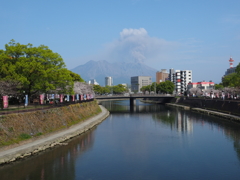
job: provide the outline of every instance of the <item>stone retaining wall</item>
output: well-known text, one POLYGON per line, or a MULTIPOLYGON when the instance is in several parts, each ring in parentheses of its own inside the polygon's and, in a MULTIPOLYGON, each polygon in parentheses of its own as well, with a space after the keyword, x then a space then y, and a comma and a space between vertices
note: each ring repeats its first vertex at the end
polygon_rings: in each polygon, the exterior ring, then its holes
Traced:
MULTIPOLYGON (((32 129, 33 124, 29 123, 30 117, 36 117, 35 113, 45 114, 49 114, 49 119, 36 118, 41 122, 45 120, 47 124, 50 121, 57 121, 51 125, 57 125, 51 130, 62 128, 62 124, 59 124, 58 121, 64 122, 69 124, 63 130, 50 133, 42 135, 38 137, 34 137, 24 143, 16 144, 12 146, 5 146, 0 149, 0 164, 8 163, 34 154, 57 145, 63 145, 63 142, 86 131, 90 129, 105 119, 110 113, 103 107, 99 107, 95 101, 94 103, 87 105, 83 108, 83 106, 75 105, 72 107, 65 107, 65 110, 67 110, 69 116, 64 116, 61 112, 62 109, 56 109, 52 111, 46 112, 34 112, 29 115, 26 125, 28 124, 28 128, 24 128, 24 133, 32 132, 33 128, 32 129), (77 119, 79 121, 81 118, 86 120, 79 123, 75 125, 71 125, 72 123, 76 123, 77 119), (99 110, 97 115, 93 116, 94 107, 99 110), (87 119, 87 114, 92 117, 87 119), (84 118, 83 117, 84 113, 86 113, 84 118), (90 112, 83 112, 87 110, 90 112), (85 109, 84 111, 79 109, 85 109), (71 122, 70 125, 68 122, 71 122)), ((46 128, 47 133, 49 129, 44 124, 40 123, 35 129, 40 129, 42 130, 46 128)), ((21 133, 20 130, 17 134, 21 133)), ((35 124, 38 121, 34 121, 35 124)), ((15 128, 15 124, 13 127, 15 128)), ((22 128, 18 128, 22 130, 22 128)), ((16 131, 16 129, 13 130, 16 131)))
POLYGON ((20 142, 21 140, 25 140, 30 138, 35 137, 62 129, 66 128, 74 124, 84 120, 94 115, 98 114, 101 110, 98 105, 96 101, 92 101, 92 102, 77 104, 50 109, 40 110, 32 112, 19 113, 6 115, 0 117, 0 147, 20 142))
POLYGON ((211 99, 193 98, 182 97, 179 99, 175 99, 175 103, 189 106, 192 108, 200 108, 207 109, 215 111, 217 111, 225 113, 232 114, 240 116, 240 101, 233 100, 229 100, 211 99))

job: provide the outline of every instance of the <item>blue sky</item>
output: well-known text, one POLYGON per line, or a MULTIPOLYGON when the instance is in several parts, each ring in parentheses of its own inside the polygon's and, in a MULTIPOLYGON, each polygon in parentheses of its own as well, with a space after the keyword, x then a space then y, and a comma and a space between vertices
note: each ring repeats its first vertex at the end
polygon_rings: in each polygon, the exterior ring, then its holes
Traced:
POLYGON ((140 61, 158 70, 171 68, 183 70, 193 70, 193 82, 212 80, 218 84, 229 65, 228 61, 231 55, 235 61, 234 66, 240 62, 240 0, 234 0, 123 0, 119 1, 107 0, 26 0, 10 0, 1 2, 0 11, 0 49, 4 49, 4 45, 12 39, 22 44, 30 43, 37 47, 42 43, 62 56, 69 70, 90 60, 106 60, 110 62, 123 61, 127 62, 134 61, 140 61))

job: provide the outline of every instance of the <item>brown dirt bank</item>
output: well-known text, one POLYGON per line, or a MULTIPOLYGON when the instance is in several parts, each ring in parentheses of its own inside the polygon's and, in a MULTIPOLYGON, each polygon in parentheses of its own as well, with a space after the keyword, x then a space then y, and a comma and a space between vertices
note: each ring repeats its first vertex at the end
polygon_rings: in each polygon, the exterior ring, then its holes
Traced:
MULTIPOLYGON (((29 123, 31 118, 35 117, 33 114, 42 112, 32 112, 27 115, 31 115, 27 120, 28 121, 25 125, 29 128, 24 127, 14 129, 14 132, 12 136, 13 139, 18 136, 16 134, 33 132, 34 131, 39 132, 45 129, 44 134, 40 136, 36 137, 32 136, 32 138, 28 140, 8 146, 4 146, 0 148, 0 164, 8 163, 31 155, 52 147, 56 145, 61 145, 65 141, 86 131, 93 127, 97 124, 104 120, 110 113, 103 107, 98 106, 95 100, 95 102, 88 103, 81 106, 79 104, 73 105, 70 107, 63 107, 68 116, 61 113, 63 109, 57 108, 53 112, 53 110, 45 112, 44 110, 43 114, 48 114, 50 118, 46 119, 42 123, 42 117, 39 119, 34 121, 35 124, 39 124, 35 127, 33 124, 29 123), (66 126, 62 126, 61 122, 66 124, 66 126), (54 124, 54 127, 49 127, 54 124), (52 131, 49 133, 47 132, 52 131), (50 123, 50 125, 47 124, 50 123)), ((15 128, 18 124, 10 126, 15 128)), ((20 120, 23 119, 20 115, 20 120)), ((14 119, 9 118, 14 122, 14 119)), ((16 118, 17 122, 19 119, 16 118)), ((29 117, 25 116, 23 117, 29 117)))
POLYGON ((77 104, 51 109, 47 109, 31 112, 11 114, 0 117, 0 148, 4 146, 15 144, 25 140, 29 139, 43 135, 62 129, 67 128, 74 124, 78 123, 101 112, 101 110, 96 101, 94 101, 87 103, 77 104))

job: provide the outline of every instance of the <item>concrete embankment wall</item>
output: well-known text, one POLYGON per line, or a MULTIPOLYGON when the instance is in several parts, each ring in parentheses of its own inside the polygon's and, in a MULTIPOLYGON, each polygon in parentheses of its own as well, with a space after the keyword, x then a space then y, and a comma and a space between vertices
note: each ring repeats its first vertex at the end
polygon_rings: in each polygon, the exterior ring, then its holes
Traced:
POLYGON ((182 97, 174 100, 171 102, 183 105, 189 106, 192 108, 201 108, 210 110, 214 111, 218 111, 224 113, 231 114, 235 115, 240 116, 240 101, 233 100, 229 100, 211 99, 193 98, 182 97))
POLYGON ((171 103, 166 103, 166 105, 171 106, 179 107, 186 110, 190 110, 207 114, 222 117, 233 121, 240 122, 240 103, 239 101, 235 101, 225 100, 225 101, 217 99, 202 99, 192 98, 180 97, 182 98, 177 98, 173 99, 171 103))
POLYGON ((0 149, 0 164, 8 163, 31 155, 52 147, 56 145, 61 145, 61 143, 90 129, 96 125, 104 120, 110 113, 103 107, 98 105, 96 101, 88 103, 84 104, 77 104, 65 107, 58 108, 54 109, 35 112, 19 114, 9 115, 5 117, 1 117, 0 124, 1 131, 0 132, 0 142, 13 142, 19 138, 23 134, 29 134, 33 137, 28 140, 19 142, 14 144, 10 146, 2 146, 0 149), (38 134, 43 134, 39 136, 38 134))

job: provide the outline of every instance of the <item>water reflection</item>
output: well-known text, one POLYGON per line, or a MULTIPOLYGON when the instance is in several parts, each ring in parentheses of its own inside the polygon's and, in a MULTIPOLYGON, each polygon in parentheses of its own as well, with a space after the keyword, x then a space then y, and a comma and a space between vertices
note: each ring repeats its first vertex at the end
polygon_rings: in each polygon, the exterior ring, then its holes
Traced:
POLYGON ((192 120, 196 123, 200 123, 202 126, 206 126, 213 131, 221 132, 224 136, 232 141, 233 141, 233 146, 235 151, 236 151, 239 161, 240 161, 240 124, 236 122, 233 122, 229 120, 225 120, 222 118, 214 117, 210 117, 206 115, 202 114, 198 116, 202 117, 197 119, 195 118, 192 120))
POLYGON ((75 162, 77 158, 87 151, 92 148, 94 141, 94 130, 91 130, 67 142, 68 144, 53 148, 33 157, 1 167, 0 166, 0 170, 1 180, 32 180, 32 179, 37 180, 51 180, 55 179, 57 180, 66 179, 71 180, 75 179, 75 162))
MULTIPOLYGON (((136 106, 134 106, 134 113, 146 113, 150 112, 152 114, 152 118, 155 122, 169 126, 172 130, 176 130, 180 133, 184 133, 191 134, 193 133, 193 123, 201 124, 201 126, 209 126, 210 129, 214 131, 217 126, 217 131, 221 131, 229 138, 233 141, 233 145, 236 152, 239 160, 240 160, 240 124, 238 123, 230 122, 227 119, 226 121, 222 118, 209 116, 202 114, 198 114, 197 116, 191 112, 176 108, 163 106, 164 105, 153 105, 142 103, 138 99, 136 106)), ((129 112, 130 109, 128 101, 114 101, 110 102, 103 102, 103 104, 111 113, 120 112, 118 111, 125 112, 129 112)))
POLYGON ((127 113, 131 112, 136 113, 147 113, 158 112, 164 109, 164 106, 155 105, 143 103, 139 100, 136 100, 136 104, 137 105, 133 106, 132 110, 131 110, 129 101, 125 100, 117 100, 115 101, 101 101, 101 103, 100 104, 104 106, 106 108, 112 113, 116 113, 123 112, 127 113))
POLYGON ((172 128, 170 129, 175 129, 179 132, 184 133, 192 133, 193 131, 193 124, 191 119, 186 113, 186 112, 181 111, 177 109, 173 109, 171 110, 163 111, 159 113, 154 113, 152 116, 153 120, 163 124, 168 125, 172 128))
MULTIPOLYGON (((136 106, 133 107, 134 111, 132 112, 137 113, 151 113, 154 121, 162 123, 168 125, 173 129, 177 129, 178 132, 181 132, 192 133, 193 129, 193 125, 191 119, 192 118, 188 116, 185 111, 180 111, 182 110, 174 108, 163 106, 165 105, 155 105, 144 103, 140 102, 142 101, 137 100, 136 102, 137 102, 136 106)), ((128 112, 130 112, 130 106, 128 101, 124 101, 118 100, 120 101, 109 101, 111 102, 105 101, 101 102, 101 104, 105 106, 111 113, 128 112)))

